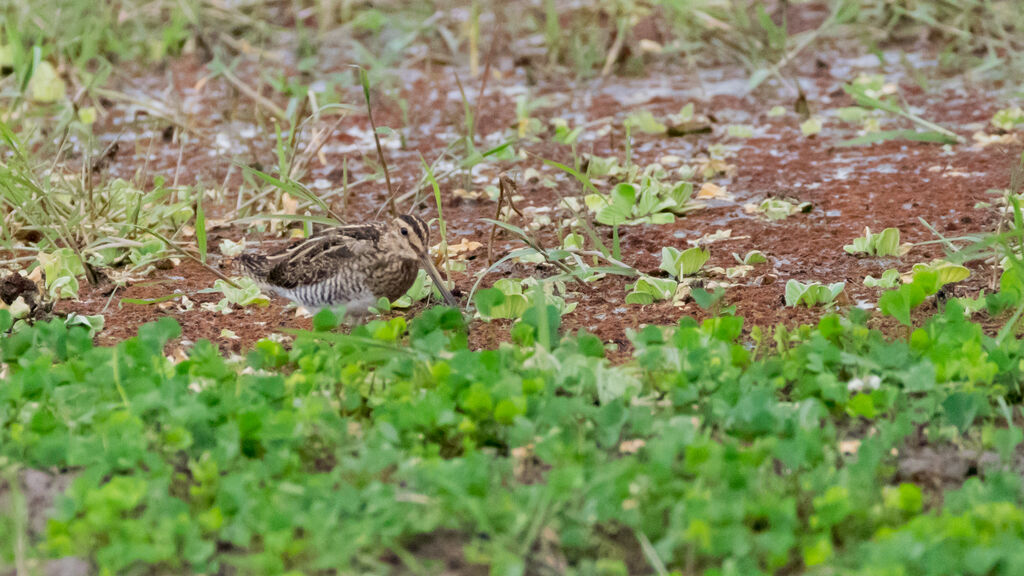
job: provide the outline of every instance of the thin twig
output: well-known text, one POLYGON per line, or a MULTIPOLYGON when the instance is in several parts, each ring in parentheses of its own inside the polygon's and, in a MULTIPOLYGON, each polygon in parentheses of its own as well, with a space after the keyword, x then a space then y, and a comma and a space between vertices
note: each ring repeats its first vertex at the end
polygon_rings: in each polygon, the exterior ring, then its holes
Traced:
MULTIPOLYGON (((480 88, 473 112, 474 122, 470 136, 471 140, 475 140, 478 123, 477 121, 485 92, 492 63, 494 53, 497 41, 493 38, 487 55, 480 88)), ((500 30, 497 13, 495 14, 496 22, 495 30, 500 30)))
POLYGON ((237 89, 260 106, 265 108, 281 121, 287 121, 287 112, 272 101, 262 95, 257 91, 244 83, 239 79, 225 66, 219 73, 223 77, 237 89))
POLYGON ((365 69, 358 67, 360 75, 360 79, 363 86, 364 96, 366 102, 367 112, 373 134, 379 161, 382 167, 385 176, 389 197, 388 205, 391 216, 398 217, 398 211, 395 204, 395 193, 392 185, 386 160, 382 148, 374 119, 373 120, 372 109, 370 98, 368 77, 365 69))
POLYGON ((604 260, 616 267, 620 267, 632 272, 632 273, 624 275, 632 276, 636 273, 636 269, 621 261, 595 250, 581 250, 573 248, 565 248, 565 252, 574 255, 590 257, 604 260))
POLYGON ((781 70, 797 57, 801 52, 817 40, 819 36, 829 28, 836 23, 843 2, 839 2, 836 7, 819 27, 807 34, 794 48, 768 69, 768 73, 763 76, 762 80, 752 83, 748 88, 748 92, 752 92, 764 79, 770 76, 774 76, 782 79, 781 70))
MULTIPOLYGON (((525 220, 525 216, 522 213, 515 205, 512 197, 517 188, 515 181, 510 177, 506 171, 499 175, 499 196, 496 209, 495 220, 501 220, 502 208, 506 204, 518 215, 525 220)), ((493 265, 493 245, 497 230, 497 225, 492 224, 487 248, 487 266, 493 265)))
POLYGON ((607 55, 606 60, 601 72, 601 77, 607 77, 611 72, 615 63, 618 59, 624 45, 625 40, 627 19, 623 17, 619 23, 615 39, 607 55))
POLYGON ((344 113, 333 125, 315 133, 311 136, 311 140, 305 151, 299 155, 292 166, 291 174, 296 174, 303 169, 309 164, 313 157, 318 155, 320 151, 340 125, 345 120, 346 116, 344 113))
MULTIPOLYGON (((453 70, 453 74, 463 102, 464 109, 468 115, 469 113, 469 103, 461 80, 457 72, 453 70)), ((467 135, 469 139, 467 143, 467 147, 472 147, 474 142, 474 137, 476 121, 476 116, 471 116, 468 120, 472 123, 467 128, 467 135)))

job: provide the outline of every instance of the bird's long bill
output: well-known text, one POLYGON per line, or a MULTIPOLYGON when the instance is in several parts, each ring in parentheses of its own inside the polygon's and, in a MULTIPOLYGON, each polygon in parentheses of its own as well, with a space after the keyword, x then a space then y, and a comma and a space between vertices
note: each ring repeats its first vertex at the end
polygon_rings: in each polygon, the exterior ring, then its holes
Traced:
POLYGON ((446 303, 450 306, 457 306, 457 302, 454 296, 448 289, 445 283, 441 281, 439 273, 430 259, 428 254, 420 257, 423 266, 433 282, 434 286, 436 286, 444 298, 446 303))

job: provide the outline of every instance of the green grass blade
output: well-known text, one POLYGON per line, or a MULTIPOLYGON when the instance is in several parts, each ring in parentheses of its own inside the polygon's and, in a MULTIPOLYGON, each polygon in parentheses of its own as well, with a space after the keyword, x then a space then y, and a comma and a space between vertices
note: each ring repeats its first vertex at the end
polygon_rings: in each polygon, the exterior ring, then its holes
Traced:
POLYGON ((837 146, 847 147, 864 145, 893 140, 904 140, 943 144, 955 144, 957 141, 955 136, 951 136, 935 131, 897 130, 890 130, 865 134, 865 135, 839 142, 837 146))
POLYGON ((200 187, 197 192, 195 219, 195 233, 201 262, 205 265, 207 258, 207 236, 205 211, 203 205, 203 200, 204 192, 200 187))

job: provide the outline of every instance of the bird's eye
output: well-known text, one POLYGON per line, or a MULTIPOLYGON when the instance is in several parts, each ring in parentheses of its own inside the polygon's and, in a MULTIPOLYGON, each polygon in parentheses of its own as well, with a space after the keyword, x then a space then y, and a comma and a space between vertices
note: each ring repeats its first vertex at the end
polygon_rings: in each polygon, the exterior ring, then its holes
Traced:
POLYGON ((408 229, 406 228, 401 228, 401 234, 404 236, 408 236, 408 229))

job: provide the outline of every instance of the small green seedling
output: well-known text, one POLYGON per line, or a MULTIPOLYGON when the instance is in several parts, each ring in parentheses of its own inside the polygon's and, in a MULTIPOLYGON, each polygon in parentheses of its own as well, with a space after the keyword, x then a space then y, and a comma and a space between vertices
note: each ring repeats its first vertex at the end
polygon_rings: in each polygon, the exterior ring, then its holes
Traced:
POLYGON ((533 98, 528 94, 520 94, 516 100, 516 117, 515 132, 519 139, 523 139, 533 137, 537 134, 543 131, 543 124, 539 119, 532 117, 532 114, 538 110, 549 105, 548 99, 544 98, 533 98))
POLYGON ((965 316, 969 317, 979 312, 986 310, 988 306, 988 301, 985 290, 981 290, 976 298, 964 297, 954 298, 950 301, 955 301, 963 308, 965 316))
POLYGON ((37 255, 45 276, 45 286, 49 296, 53 300, 64 298, 77 298, 79 289, 78 277, 85 274, 85 269, 78 255, 70 248, 60 248, 49 254, 41 252, 37 255))
POLYGON ((842 107, 835 111, 837 116, 843 123, 862 125, 869 116, 870 113, 867 109, 856 106, 852 106, 850 107, 842 107))
POLYGON ((551 119, 551 124, 554 130, 553 140, 558 143, 568 145, 575 143, 584 130, 584 126, 578 126, 574 128, 570 128, 568 123, 565 119, 559 118, 551 119))
POLYGON ((898 270, 894 269, 886 269, 879 278, 875 278, 869 275, 864 280, 864 286, 872 288, 893 288, 900 284, 900 275, 898 270))
POLYGON ((744 257, 740 258, 738 254, 734 253, 733 254, 734 259, 741 265, 752 266, 757 264, 766 263, 768 260, 765 254, 759 250, 750 250, 744 257))
POLYGON ((913 310, 925 301, 927 297, 938 291, 937 276, 934 272, 923 271, 915 274, 913 281, 902 285, 897 289, 887 291, 880 297, 878 302, 879 308, 883 314, 894 317, 903 324, 907 326, 911 325, 910 315, 913 310))
POLYGON ((525 290, 539 284, 543 287, 547 305, 556 307, 561 316, 570 313, 578 306, 576 302, 565 302, 565 285, 561 282, 546 282, 540 283, 532 278, 523 280, 504 278, 496 281, 492 288, 484 289, 477 292, 474 299, 477 309, 477 316, 486 319, 520 319, 530 306, 530 295, 525 290))
POLYGON ((848 254, 862 254, 882 257, 901 256, 910 250, 910 245, 900 245, 900 234, 898 228, 888 228, 877 234, 872 234, 869 228, 865 228, 865 235, 854 239, 853 243, 843 247, 848 254))
POLYGON ((263 295, 259 286, 249 277, 237 277, 232 279, 238 286, 237 289, 221 279, 216 280, 212 289, 207 289, 199 292, 220 292, 224 296, 217 304, 203 304, 204 308, 224 314, 232 313, 234 305, 239 307, 254 306, 264 306, 269 304, 269 299, 263 295))
MULTIPOLYGON (((167 254, 167 246, 161 239, 150 239, 129 248, 128 256, 128 260, 136 271, 142 268, 164 258, 167 254)), ((116 251, 114 253, 102 259, 104 264, 111 262, 108 258, 116 258, 120 256, 116 251)))
POLYGON ((218 245, 221 255, 228 257, 234 257, 239 255, 246 249, 246 242, 244 238, 237 243, 229 239, 225 238, 220 241, 218 245))
POLYGON ((674 123, 678 124, 693 121, 695 116, 695 106, 693 102, 690 102, 683 106, 677 114, 670 116, 669 120, 674 123))
POLYGON ((103 315, 83 315, 72 312, 67 317, 64 322, 66 327, 79 326, 85 327, 88 331, 90 339, 103 330, 105 323, 105 319, 103 315))
POLYGON ((629 304, 649 305, 657 301, 673 299, 681 285, 676 280, 668 278, 658 278, 650 276, 642 276, 634 283, 627 285, 629 292, 624 301, 629 304))
POLYGON ((724 308, 722 306, 726 290, 721 287, 717 287, 712 291, 708 291, 701 288, 693 288, 691 296, 700 308, 708 311, 717 316, 723 313, 730 315, 735 312, 735 305, 724 308))
POLYGON ((703 267, 710 257, 710 253, 708 249, 700 247, 694 247, 683 251, 670 247, 663 247, 661 262, 659 267, 677 279, 696 274, 703 267))
POLYGON ((1016 129, 1018 125, 1024 124, 1024 109, 1018 106, 1012 108, 1008 108, 1000 110, 994 114, 991 120, 991 124, 997 128, 1006 132, 1010 132, 1016 129))
POLYGON ((875 288, 894 288, 904 283, 912 282, 915 273, 925 270, 935 272, 937 276, 939 287, 964 280, 970 276, 970 271, 966 267, 941 260, 936 260, 928 264, 922 263, 915 264, 911 272, 902 275, 895 269, 887 269, 878 279, 868 275, 864 281, 864 286, 875 288))
POLYGON ((639 167, 635 164, 628 167, 624 165, 617 157, 613 156, 605 157, 593 155, 584 156, 585 161, 587 178, 614 181, 634 181, 639 173, 639 167))
POLYGON ((792 279, 787 282, 785 290, 785 301, 787 306, 794 307, 801 305, 808 307, 819 306, 831 306, 843 291, 845 287, 845 282, 841 282, 824 285, 818 282, 803 283, 792 279))
POLYGON ((823 119, 818 116, 812 116, 800 124, 801 133, 806 137, 813 137, 820 133, 823 127, 823 119))
POLYGON ((758 214, 770 221, 776 221, 781 220, 798 213, 807 213, 811 211, 814 206, 809 202, 794 202, 781 198, 768 197, 759 204, 748 204, 744 206, 744 210, 748 213, 758 214))
POLYGON ((45 60, 40 60, 35 66, 28 87, 30 96, 33 101, 41 103, 49 103, 56 102, 66 97, 66 84, 52 64, 45 60))
MULTIPOLYGON (((88 337, 92 338, 102 331, 105 324, 105 319, 103 315, 82 315, 72 311, 63 321, 64 326, 68 328, 79 326, 85 328, 88 332, 88 337)), ((26 317, 30 310, 28 306, 24 304, 23 300, 19 297, 7 310, 10 314, 11 319, 16 320, 10 328, 12 333, 16 333, 32 326, 32 324, 26 317), (20 301, 21 305, 17 305, 20 301)))
POLYGON ((903 282, 912 281, 914 274, 923 271, 933 271, 937 276, 936 280, 939 288, 948 284, 959 282, 970 277, 970 270, 964 266, 939 259, 926 264, 921 262, 913 265, 912 272, 908 275, 904 275, 903 282))
POLYGON ((911 273, 902 278, 902 285, 895 289, 885 292, 879 299, 879 309, 885 314, 895 318, 906 326, 911 326, 911 312, 925 301, 928 297, 937 293, 939 289, 948 284, 961 281, 969 277, 970 272, 966 267, 941 260, 937 260, 929 264, 916 264, 911 273))
POLYGON ((754 270, 755 265, 767 262, 767 258, 758 250, 749 251, 746 256, 742 257, 735 253, 731 254, 738 265, 724 268, 716 267, 708 269, 708 271, 723 274, 730 279, 745 277, 749 273, 754 270))
MULTIPOLYGON (((627 129, 636 129, 647 134, 664 135, 675 137, 689 134, 711 132, 711 125, 702 121, 694 122, 694 103, 688 103, 676 114, 660 119, 648 110, 644 109, 631 112, 624 121, 627 129)), ((747 130, 752 135, 752 128, 748 126, 730 126, 727 130, 732 138, 748 137, 747 130)))
POLYGON ((750 125, 730 125, 726 127, 726 132, 728 137, 738 139, 744 139, 754 137, 754 128, 750 125))
POLYGON ((693 187, 690 182, 666 183, 652 176, 645 176, 639 186, 628 182, 623 182, 615 186, 609 194, 589 194, 585 196, 584 201, 589 210, 594 213, 597 222, 611 226, 646 224, 666 224, 674 222, 676 215, 697 209, 701 206, 691 202, 693 187))
POLYGON ((670 247, 664 247, 662 251, 662 257, 660 268, 669 274, 672 278, 658 278, 646 275, 642 276, 634 283, 627 286, 628 293, 626 297, 626 304, 634 304, 647 305, 657 301, 671 299, 677 303, 686 299, 690 293, 689 282, 692 276, 698 273, 708 261, 710 254, 706 248, 694 247, 683 251, 670 247))
POLYGON ((630 113, 627 117, 625 121, 626 126, 637 129, 645 133, 652 134, 665 134, 668 128, 663 122, 659 120, 648 110, 642 109, 630 113))

